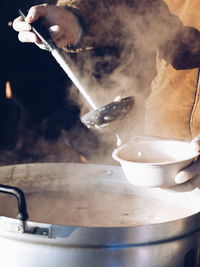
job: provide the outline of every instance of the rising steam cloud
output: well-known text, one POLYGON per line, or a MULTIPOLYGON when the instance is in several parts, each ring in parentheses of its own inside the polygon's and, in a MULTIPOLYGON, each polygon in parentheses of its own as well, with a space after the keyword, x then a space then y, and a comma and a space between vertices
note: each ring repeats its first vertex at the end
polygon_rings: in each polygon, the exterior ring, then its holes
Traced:
MULTIPOLYGON (((155 0, 131 1, 127 0, 123 1, 71 1, 74 6, 79 2, 80 7, 80 11, 86 12, 87 5, 95 7, 95 11, 88 14, 87 20, 91 23, 89 32, 84 36, 83 41, 85 44, 89 43, 94 45, 95 49, 70 56, 76 65, 76 72, 92 97, 99 106, 112 102, 118 96, 122 97, 131 96, 135 96, 135 105, 128 118, 108 130, 109 134, 104 135, 104 131, 97 133, 103 145, 103 154, 107 154, 108 158, 108 163, 111 158, 111 151, 116 145, 116 139, 115 135, 118 134, 124 143, 134 135, 143 135, 143 130, 145 106, 145 101, 151 91, 151 83, 156 74, 156 56, 164 57, 170 64, 170 57, 166 57, 169 51, 173 50, 173 43, 169 41, 174 39, 182 24, 177 17, 171 14, 166 4, 160 0, 155 0)), ((88 109, 82 100, 81 96, 73 86, 71 89, 71 97, 80 105, 82 114, 88 111, 88 109)), ((80 136, 79 127, 76 135, 73 128, 73 140, 79 140, 80 136)), ((70 131, 65 135, 70 146, 70 131)), ((87 142, 78 143, 82 146, 88 146, 87 142)), ((61 151, 62 155, 62 146, 58 146, 61 151)), ((95 151, 92 148, 91 155, 95 151)), ((102 157, 98 160, 102 163, 102 157)), ((89 133, 84 132, 85 136, 89 133)), ((86 147, 85 150, 90 149, 86 147)))

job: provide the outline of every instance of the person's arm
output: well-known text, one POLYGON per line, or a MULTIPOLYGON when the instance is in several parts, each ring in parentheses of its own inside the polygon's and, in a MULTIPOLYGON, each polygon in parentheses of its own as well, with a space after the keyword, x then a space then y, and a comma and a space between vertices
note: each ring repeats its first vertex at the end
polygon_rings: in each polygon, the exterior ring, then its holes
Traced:
POLYGON ((167 5, 162 1, 158 0, 154 0, 155 6, 150 10, 149 15, 148 14, 150 23, 149 22, 147 33, 152 46, 156 48, 159 52, 159 56, 164 59, 169 63, 176 69, 185 69, 196 68, 200 67, 200 32, 196 28, 192 27, 188 27, 184 26, 180 19, 176 16, 170 13, 167 5), (153 20, 150 20, 150 16, 152 16, 153 20))
POLYGON ((41 17, 46 20, 46 24, 50 29, 52 35, 60 48, 71 43, 78 43, 78 37, 81 37, 81 47, 93 46, 93 47, 110 45, 114 43, 120 44, 123 40, 123 34, 124 18, 129 9, 127 6, 132 6, 132 1, 128 0, 121 1, 117 0, 114 1, 110 0, 103 0, 99 1, 93 0, 81 0, 77 1, 69 0, 57 0, 57 6, 44 4, 31 7, 29 16, 26 19, 24 24, 21 17, 14 20, 13 26, 15 30, 19 32, 19 39, 23 42, 34 42, 39 43, 39 41, 34 34, 29 32, 30 28, 29 24, 41 17), (74 33, 74 37, 69 39, 69 34, 74 33), (32 13, 32 18, 30 19, 31 11, 32 13))
POLYGON ((160 51, 160 55, 173 66, 176 70, 183 69, 200 68, 200 32, 196 29, 195 28, 182 26, 178 31, 173 40, 167 40, 166 42, 161 44, 158 49, 160 51))
POLYGON ((196 68, 200 66, 200 32, 196 29, 192 27, 188 27, 184 26, 180 19, 171 13, 167 5, 161 0, 142 0, 138 1, 125 0, 121 1, 103 0, 99 1, 93 0, 81 0, 77 1, 63 0, 58 0, 58 4, 72 6, 78 10, 85 19, 88 26, 88 31, 84 38, 86 44, 96 46, 104 44, 106 45, 113 43, 124 44, 124 47, 138 46, 142 50, 148 51, 150 49, 159 51, 160 57, 164 58, 168 63, 172 64, 174 68, 181 69, 196 68))
POLYGON ((14 30, 18 31, 19 33, 18 37, 21 42, 33 42, 42 48, 45 48, 40 42, 36 35, 31 31, 31 26, 30 24, 36 21, 41 17, 49 30, 51 35, 56 42, 59 47, 63 47, 69 44, 77 44, 83 35, 84 42, 83 46, 88 44, 91 46, 94 44, 99 42, 99 39, 102 39, 102 33, 104 33, 104 29, 101 29, 100 22, 97 28, 97 24, 100 16, 102 22, 102 18, 104 18, 103 13, 105 14, 105 10, 104 7, 99 8, 99 1, 93 1, 89 0, 83 1, 66 1, 58 0, 56 5, 44 3, 48 1, 40 1, 40 5, 38 1, 35 1, 36 5, 31 6, 29 2, 29 12, 25 20, 20 16, 14 20, 13 25, 14 30))

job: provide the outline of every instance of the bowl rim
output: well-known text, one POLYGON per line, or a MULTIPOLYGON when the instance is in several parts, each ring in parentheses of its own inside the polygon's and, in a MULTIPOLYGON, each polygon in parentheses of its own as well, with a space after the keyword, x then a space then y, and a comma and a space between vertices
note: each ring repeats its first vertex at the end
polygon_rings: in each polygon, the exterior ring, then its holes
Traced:
POLYGON ((113 159, 119 162, 128 163, 132 163, 133 165, 152 166, 158 166, 169 165, 173 165, 178 163, 183 162, 190 160, 194 160, 196 158, 200 155, 200 150, 199 152, 194 150, 194 151, 193 155, 191 155, 182 159, 174 161, 155 162, 138 162, 130 160, 122 159, 124 158, 119 157, 118 153, 130 144, 135 143, 133 142, 141 143, 145 143, 160 142, 164 143, 169 142, 174 142, 179 143, 186 144, 190 145, 190 142, 175 140, 166 140, 157 139, 153 140, 142 140, 138 142, 138 141, 131 140, 128 142, 117 148, 113 150, 112 155, 113 159))

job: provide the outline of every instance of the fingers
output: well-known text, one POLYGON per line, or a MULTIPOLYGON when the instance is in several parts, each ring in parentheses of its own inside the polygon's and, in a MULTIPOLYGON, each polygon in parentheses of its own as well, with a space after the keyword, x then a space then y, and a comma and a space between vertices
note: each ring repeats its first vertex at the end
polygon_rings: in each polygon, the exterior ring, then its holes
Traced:
MULTIPOLYGON (((180 171, 175 177, 175 182, 178 184, 184 183, 190 180, 195 183, 198 183, 200 178, 200 158, 199 158, 188 167, 180 171)), ((191 144, 196 152, 200 152, 200 135, 199 133, 191 142, 191 144)))
POLYGON ((31 23, 48 14, 49 10, 51 10, 51 8, 49 5, 43 4, 44 5, 39 5, 31 7, 29 10, 28 14, 25 19, 25 21, 22 17, 22 16, 17 17, 13 22, 13 26, 14 30, 19 31, 17 32, 24 31, 30 31, 31 29, 31 23))
POLYGON ((34 33, 30 33, 31 28, 30 24, 36 21, 42 16, 42 21, 50 32, 51 37, 53 38, 56 43, 58 47, 63 47, 68 44, 72 44, 77 42, 80 38, 82 33, 82 29, 75 15, 69 11, 60 7, 53 5, 44 4, 31 7, 24 21, 21 16, 14 20, 13 25, 14 29, 19 32, 19 40, 22 42, 33 42, 37 44, 41 47, 41 43, 38 37, 34 33))
POLYGON ((39 39, 33 32, 21 31, 20 33, 19 31, 18 38, 19 40, 24 43, 26 42, 39 44, 40 43, 41 43, 39 39))
MULTIPOLYGON (((44 16, 46 15, 49 10, 49 6, 45 4, 41 5, 31 7, 25 20, 25 22, 21 15, 13 21, 13 29, 19 32, 18 37, 19 40, 24 43, 27 42, 32 43, 36 43, 40 48, 45 49, 45 46, 41 44, 41 42, 40 40, 35 33, 31 32, 31 25, 28 23, 31 23, 37 20, 39 17, 44 16)), ((57 36, 59 37, 61 30, 56 27, 52 31, 53 35, 57 36)))
POLYGON ((197 160, 197 161, 192 164, 188 167, 180 171, 175 177, 175 182, 178 184, 183 183, 197 176, 199 176, 200 172, 200 159, 197 160))
POLYGON ((25 42, 29 42, 40 43, 40 41, 38 37, 32 32, 30 31, 31 29, 31 25, 24 21, 22 17, 20 16, 14 20, 13 23, 13 29, 18 32, 19 32, 18 37, 19 40, 24 43, 25 42))
POLYGON ((191 142, 192 145, 195 151, 200 152, 200 134, 196 136, 191 142))
POLYGON ((70 43, 70 44, 75 43, 80 39, 82 32, 82 30, 76 16, 69 11, 60 7, 54 5, 42 4, 43 5, 39 5, 31 7, 27 16, 25 20, 26 22, 31 23, 37 20, 41 17, 44 19, 44 22, 47 28, 50 29, 50 34, 56 43, 58 47, 63 47, 70 43))
POLYGON ((13 22, 13 26, 14 30, 18 32, 23 31, 30 31, 31 29, 31 25, 25 22, 21 16, 17 17, 13 22))
POLYGON ((40 5, 32 6, 29 10, 28 14, 25 19, 26 22, 29 23, 35 22, 37 20, 41 17, 42 17, 46 16, 49 12, 50 10, 51 12, 51 5, 44 4, 40 5))

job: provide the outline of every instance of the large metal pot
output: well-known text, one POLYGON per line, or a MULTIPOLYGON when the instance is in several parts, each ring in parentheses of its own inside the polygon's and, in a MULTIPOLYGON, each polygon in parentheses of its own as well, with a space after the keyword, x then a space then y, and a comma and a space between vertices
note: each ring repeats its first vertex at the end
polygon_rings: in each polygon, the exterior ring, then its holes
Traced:
POLYGON ((1 266, 12 267, 124 267, 195 267, 199 266, 198 246, 199 248, 198 238, 200 227, 200 205, 198 204, 200 196, 199 189, 193 190, 185 186, 179 187, 179 192, 174 190, 156 188, 152 189, 138 188, 128 183, 124 177, 121 167, 89 164, 49 164, 33 164, 9 166, 0 168, 0 184, 9 185, 21 188, 25 193, 29 216, 27 223, 15 218, 17 213, 16 198, 0 193, 0 244, 1 266))

